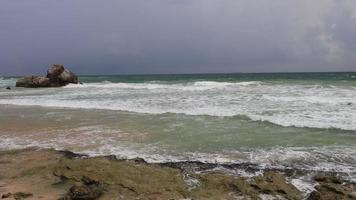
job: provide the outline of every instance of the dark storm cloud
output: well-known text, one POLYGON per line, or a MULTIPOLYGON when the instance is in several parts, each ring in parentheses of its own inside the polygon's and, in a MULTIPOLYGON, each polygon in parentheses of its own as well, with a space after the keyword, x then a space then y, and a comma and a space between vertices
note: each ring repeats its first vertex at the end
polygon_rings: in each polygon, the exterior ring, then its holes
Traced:
POLYGON ((0 5, 0 74, 27 74, 43 72, 52 63, 63 63, 80 74, 143 73, 180 73, 203 72, 256 72, 281 71, 356 71, 356 0, 264 0, 260 1, 234 0, 110 0, 103 1, 85 0, 67 0, 57 1, 39 0, 35 1, 19 0, 1 0, 0 5))

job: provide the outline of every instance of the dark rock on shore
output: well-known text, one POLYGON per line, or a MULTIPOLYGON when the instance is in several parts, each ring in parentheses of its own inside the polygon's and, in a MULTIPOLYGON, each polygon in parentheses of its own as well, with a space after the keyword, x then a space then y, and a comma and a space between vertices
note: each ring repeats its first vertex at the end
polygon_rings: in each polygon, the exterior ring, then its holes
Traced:
POLYGON ((11 90, 11 87, 7 87, 4 89, 11 90))
POLYGON ((308 200, 330 200, 339 199, 352 200, 356 200, 356 185, 354 184, 343 181, 340 177, 334 175, 326 174, 320 174, 316 176, 315 175, 314 180, 318 182, 318 186, 315 186, 315 191, 312 192, 307 199, 308 200))
POLYGON ((4 199, 8 198, 12 196, 12 193, 8 193, 4 194, 0 197, 3 199, 4 199))
POLYGON ((80 83, 79 82, 78 77, 72 72, 67 69, 65 69, 63 65, 54 64, 50 69, 48 69, 46 77, 40 76, 27 76, 19 79, 16 83, 16 87, 36 88, 43 87, 59 87, 67 85, 71 83, 76 84, 80 83))
POLYGON ((62 198, 58 199, 61 200, 93 200, 97 199, 104 194, 104 190, 100 182, 91 179, 87 177, 83 177, 81 185, 75 185, 70 188, 68 193, 62 198))
POLYGON ((2 195, 1 198, 4 199, 10 198, 12 197, 16 200, 21 200, 32 197, 34 195, 31 193, 21 192, 17 192, 13 194, 11 193, 7 193, 2 195))

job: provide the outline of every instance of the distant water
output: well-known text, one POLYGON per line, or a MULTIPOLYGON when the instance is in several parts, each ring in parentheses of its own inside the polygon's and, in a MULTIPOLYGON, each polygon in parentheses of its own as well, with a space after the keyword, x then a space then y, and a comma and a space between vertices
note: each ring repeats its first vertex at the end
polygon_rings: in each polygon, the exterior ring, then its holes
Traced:
MULTIPOLYGON (((289 167, 347 172, 354 176, 356 172, 356 73, 287 73, 283 74, 206 74, 184 75, 139 75, 105 76, 80 76, 83 85, 69 85, 63 88, 50 88, 34 89, 14 88, 10 90, 0 89, 0 149, 20 148, 26 146, 52 147, 97 155, 114 154, 120 157, 143 157, 152 162, 159 162, 175 160, 201 160, 209 162, 252 162, 267 167, 289 167)), ((0 81, 0 87, 14 86, 16 79, 2 77, 0 81)))

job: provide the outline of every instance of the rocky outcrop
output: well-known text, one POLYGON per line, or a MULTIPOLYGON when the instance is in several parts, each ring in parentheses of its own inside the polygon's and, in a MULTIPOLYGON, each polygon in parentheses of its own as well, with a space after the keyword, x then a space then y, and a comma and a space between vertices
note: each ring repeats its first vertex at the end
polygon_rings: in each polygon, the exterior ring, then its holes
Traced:
POLYGON ((72 72, 67 69, 65 69, 63 65, 54 64, 50 69, 48 69, 46 77, 40 76, 29 76, 21 78, 16 82, 16 87, 36 88, 41 87, 59 87, 64 86, 71 83, 74 84, 78 84, 79 82, 78 77, 72 72))
POLYGON ((31 193, 21 192, 17 192, 13 194, 11 193, 7 193, 2 195, 1 198, 3 199, 7 199, 9 198, 17 200, 21 200, 32 197, 34 195, 31 193), (14 198, 11 198, 12 197, 14 198))
POLYGON ((0 151, 0 199, 43 199, 76 200, 123 199, 203 199, 207 200, 224 199, 243 199, 260 200, 264 199, 313 200, 356 200, 356 184, 345 180, 333 173, 312 172, 316 173, 314 179, 306 182, 315 186, 313 191, 302 191, 292 184, 292 180, 311 175, 309 171, 294 173, 285 173, 271 169, 247 178, 236 174, 230 174, 239 165, 231 165, 231 171, 220 171, 215 168, 213 172, 210 167, 217 165, 194 162, 186 162, 178 164, 171 163, 167 165, 148 163, 141 159, 127 160, 118 160, 115 156, 91 157, 81 154, 76 154, 68 151, 42 150, 33 148, 22 150, 0 151), (199 168, 197 172, 195 167, 199 168))
POLYGON ((346 182, 339 177, 334 175, 328 174, 320 174, 316 176, 315 175, 314 179, 318 184, 314 187, 315 191, 312 192, 307 199, 308 200, 331 200, 336 199, 355 200, 356 198, 356 186, 354 183, 346 182))
POLYGON ((101 183, 94 180, 92 180, 86 177, 83 177, 81 182, 79 185, 75 185, 70 188, 68 193, 63 197, 58 200, 95 200, 102 196, 104 192, 104 188, 101 185, 101 183))

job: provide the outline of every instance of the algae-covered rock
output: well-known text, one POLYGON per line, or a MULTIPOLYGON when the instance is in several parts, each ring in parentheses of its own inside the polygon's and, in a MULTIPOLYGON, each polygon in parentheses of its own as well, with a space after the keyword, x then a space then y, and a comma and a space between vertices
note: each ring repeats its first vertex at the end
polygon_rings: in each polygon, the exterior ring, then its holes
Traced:
POLYGON ((176 169, 157 167, 131 161, 117 161, 104 157, 97 157, 99 158, 81 159, 70 159, 64 158, 60 160, 54 171, 55 176, 64 177, 75 182, 80 182, 84 179, 91 180, 105 185, 111 191, 107 196, 121 195, 128 198, 139 197, 149 197, 154 199, 158 196, 164 199, 180 199, 186 197, 186 186, 182 178, 180 171, 176 169))
POLYGON ((263 175, 259 176, 249 179, 218 173, 199 174, 197 177, 200 182, 200 187, 192 190, 193 196, 198 199, 202 197, 209 199, 235 199, 240 197, 244 197, 254 199, 261 199, 261 195, 265 194, 274 197, 282 197, 286 199, 297 200, 302 199, 301 192, 291 184, 286 181, 283 175, 277 172, 267 172, 263 175))
POLYGON ((254 199, 259 199, 258 195, 250 185, 246 178, 230 176, 229 175, 218 173, 204 173, 195 176, 200 181, 200 186, 191 190, 193 199, 198 199, 202 198, 203 199, 235 199, 242 196, 246 197, 250 197, 254 199))
POLYGON ((4 199, 8 198, 12 196, 12 193, 7 193, 0 196, 2 197, 0 198, 4 199))
POLYGON ((67 195, 65 197, 58 199, 61 200, 94 200, 99 198, 103 193, 104 192, 100 189, 93 186, 81 185, 83 186, 72 186, 69 191, 67 195))
POLYGON ((336 199, 345 200, 355 200, 356 198, 356 185, 343 181, 341 178, 335 175, 329 174, 319 174, 314 177, 314 180, 318 182, 318 186, 315 186, 315 191, 312 192, 307 199, 310 200, 332 200, 336 199))
POLYGON ((286 199, 290 199, 297 200, 301 199, 302 197, 301 193, 296 187, 289 183, 287 183, 283 175, 277 172, 268 171, 270 172, 264 172, 263 176, 258 176, 254 178, 252 183, 251 184, 255 189, 261 193, 266 194, 275 195, 279 195, 285 197, 286 199))
MULTIPOLYGON (((4 198, 10 193, 12 198, 20 191, 24 194, 32 194, 31 199, 57 199, 66 200, 85 199, 100 200, 123 199, 196 199, 212 200, 221 199, 229 200, 238 199, 262 199, 266 197, 273 199, 286 199, 297 200, 306 198, 310 200, 349 199, 356 199, 356 186, 337 177, 321 175, 314 177, 318 184, 310 195, 302 193, 286 180, 286 175, 276 171, 269 171, 259 176, 247 178, 236 175, 227 174, 222 172, 201 171, 197 173, 193 170, 186 170, 195 168, 197 164, 188 163, 174 165, 150 164, 141 159, 129 160, 117 160, 112 156, 91 158, 65 151, 29 149, 4 152, 0 152, 0 180, 1 186, 0 191, 4 198), (191 179, 195 182, 194 186, 190 185, 187 179, 191 179), (187 167, 186 169, 177 166, 187 167)), ((26 197, 23 195, 17 194, 21 199, 26 197)))
POLYGON ((12 195, 13 196, 15 200, 20 200, 32 197, 33 195, 32 193, 26 192, 17 192, 12 195))

